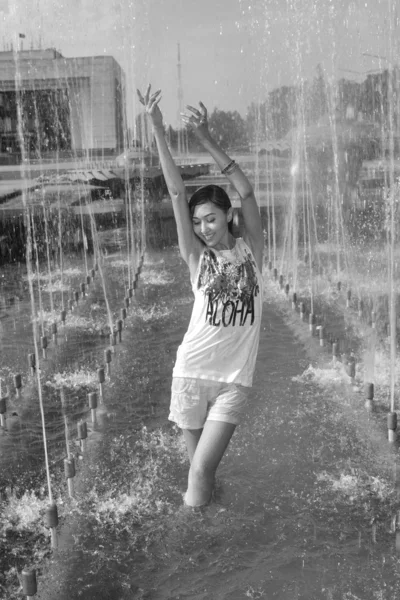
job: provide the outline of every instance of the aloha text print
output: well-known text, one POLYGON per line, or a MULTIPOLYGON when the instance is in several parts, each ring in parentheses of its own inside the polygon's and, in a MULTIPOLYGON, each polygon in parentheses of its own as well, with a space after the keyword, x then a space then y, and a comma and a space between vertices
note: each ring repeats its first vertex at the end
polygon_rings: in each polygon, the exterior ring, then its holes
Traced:
POLYGON ((238 300, 228 300, 225 302, 218 298, 213 300, 209 294, 206 316, 206 320, 208 320, 209 324, 217 327, 221 326, 225 327, 232 326, 244 326, 249 318, 249 324, 253 326, 254 320, 254 295, 248 301, 238 300))

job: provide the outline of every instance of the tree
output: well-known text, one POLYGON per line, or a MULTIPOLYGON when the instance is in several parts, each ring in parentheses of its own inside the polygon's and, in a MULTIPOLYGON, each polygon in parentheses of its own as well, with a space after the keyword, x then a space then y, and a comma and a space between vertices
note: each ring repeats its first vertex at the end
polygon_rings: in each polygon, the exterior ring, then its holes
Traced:
POLYGON ((253 102, 249 107, 247 111, 246 120, 246 124, 247 128, 248 136, 250 140, 265 139, 267 128, 267 105, 266 101, 257 104, 253 102))
POLYGON ((239 113, 236 111, 223 111, 216 108, 208 117, 210 132, 217 140, 223 148, 232 150, 245 147, 248 148, 248 139, 246 123, 239 113))
POLYGON ((275 139, 279 139, 286 135, 296 124, 297 103, 298 92, 296 86, 283 86, 270 92, 268 96, 267 105, 267 129, 269 137, 275 139))
POLYGON ((306 110, 306 123, 307 125, 317 121, 328 112, 327 87, 324 76, 324 72, 322 66, 318 63, 316 70, 316 74, 310 86, 305 85, 305 100, 307 109, 306 110))

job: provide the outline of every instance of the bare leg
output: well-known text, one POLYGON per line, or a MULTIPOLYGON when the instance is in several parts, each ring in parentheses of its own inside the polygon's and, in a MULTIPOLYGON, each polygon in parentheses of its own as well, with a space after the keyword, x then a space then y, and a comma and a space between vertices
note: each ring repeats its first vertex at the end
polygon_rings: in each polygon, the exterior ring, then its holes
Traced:
POLYGON ((209 420, 205 424, 193 456, 191 462, 188 480, 188 489, 185 495, 185 503, 190 506, 200 506, 208 503, 211 497, 216 470, 223 456, 236 427, 235 425, 229 423, 209 420))
POLYGON ((186 444, 189 457, 190 463, 192 463, 193 457, 198 443, 202 433, 204 429, 182 429, 184 439, 186 444))

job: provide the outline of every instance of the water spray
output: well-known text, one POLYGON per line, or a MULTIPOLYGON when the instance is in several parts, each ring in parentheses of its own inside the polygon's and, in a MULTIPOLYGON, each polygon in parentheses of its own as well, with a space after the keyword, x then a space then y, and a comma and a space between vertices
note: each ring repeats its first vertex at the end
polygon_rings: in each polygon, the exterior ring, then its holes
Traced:
MULTIPOLYGON (((111 332, 113 329, 113 322, 112 315, 106 291, 106 286, 103 269, 101 265, 96 260, 95 266, 98 270, 100 275, 100 279, 102 287, 104 294, 104 298, 108 319, 110 330, 111 332)), ((97 256, 99 260, 101 256, 98 234, 94 217, 91 209, 91 205, 89 203, 89 212, 91 229, 93 241, 94 249, 97 256)))
POLYGON ((43 196, 42 202, 44 222, 45 235, 46 245, 46 253, 48 270, 49 288, 49 293, 51 313, 54 314, 53 288, 52 277, 51 265, 50 254, 50 246, 48 226, 48 221, 46 208, 44 200, 44 188, 42 188, 42 192, 43 196))
MULTIPOLYGON (((28 231, 30 232, 31 246, 28 245, 27 264, 30 263, 29 258, 29 254, 32 255, 33 251, 32 244, 35 251, 36 272, 38 281, 38 293, 39 307, 40 323, 43 336, 44 334, 43 304, 42 299, 42 291, 40 283, 40 274, 39 255, 36 237, 35 226, 35 221, 33 211, 31 212, 29 211, 29 207, 27 207, 27 211, 28 231), (32 228, 32 233, 30 230, 30 225, 32 228)), ((33 270, 31 267, 31 277, 33 277, 33 270)), ((32 258, 32 268, 33 266, 33 256, 32 258)), ((32 291, 34 286, 29 286, 32 287, 32 291)))
MULTIPOLYGON (((37 367, 36 371, 39 401, 42 429, 42 434, 46 474, 49 500, 51 509, 46 511, 46 522, 51 530, 52 546, 57 547, 56 528, 58 521, 57 508, 53 501, 47 444, 47 439, 40 370, 38 344, 36 328, 34 326, 33 331, 33 337, 37 367)), ((34 320, 36 315, 35 300, 32 278, 32 267, 31 263, 33 243, 32 242, 32 230, 30 223, 27 194, 27 190, 22 188, 22 200, 24 209, 27 238, 26 245, 27 249, 26 256, 26 264, 27 268, 32 320, 34 320)), ((21 150, 22 178, 26 178, 30 179, 29 174, 25 172, 25 166, 27 163, 26 148, 23 129, 24 118, 23 118, 21 102, 17 101, 17 125, 18 137, 21 150)), ((20 97, 22 88, 21 81, 21 72, 16 63, 16 71, 15 84, 18 98, 20 97)), ((18 392, 22 383, 20 374, 18 379, 13 378, 18 395, 18 392)), ((40 284, 39 286, 39 299, 40 297, 40 284)), ((44 335, 43 327, 42 329, 42 335, 44 335)))

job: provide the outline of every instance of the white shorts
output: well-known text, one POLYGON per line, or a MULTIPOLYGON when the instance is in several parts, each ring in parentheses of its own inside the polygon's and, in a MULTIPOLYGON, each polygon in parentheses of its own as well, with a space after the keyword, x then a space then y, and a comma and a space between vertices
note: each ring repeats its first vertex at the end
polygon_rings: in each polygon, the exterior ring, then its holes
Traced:
POLYGON ((247 388, 239 384, 192 378, 174 377, 172 381, 170 411, 168 419, 174 422, 182 429, 201 429, 207 420, 221 421, 237 425, 240 421, 248 403, 247 388))

